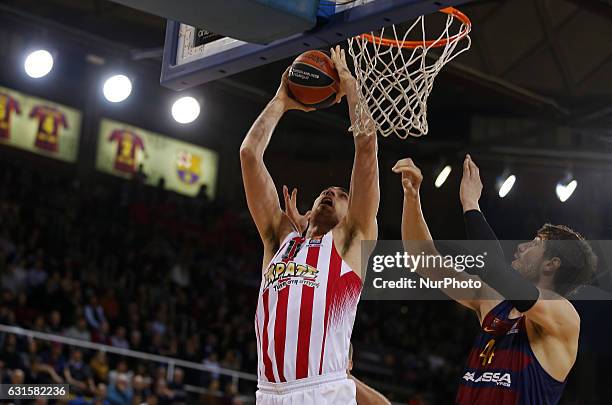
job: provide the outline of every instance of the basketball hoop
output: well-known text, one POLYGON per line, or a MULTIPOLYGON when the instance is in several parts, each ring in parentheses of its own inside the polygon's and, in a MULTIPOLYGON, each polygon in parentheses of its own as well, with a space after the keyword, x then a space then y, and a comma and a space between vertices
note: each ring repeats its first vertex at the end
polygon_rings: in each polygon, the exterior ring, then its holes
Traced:
POLYGON ((425 16, 421 16, 402 33, 395 24, 383 29, 377 34, 371 32, 354 37, 349 40, 349 51, 354 61, 359 97, 359 104, 356 109, 357 121, 352 129, 354 133, 363 132, 373 120, 377 130, 383 136, 395 134, 402 139, 412 136, 418 137, 428 133, 427 112, 427 100, 433 88, 434 80, 445 65, 456 57, 470 48, 471 42, 469 35, 471 28, 471 21, 467 16, 455 8, 449 7, 439 11, 446 14, 446 23, 442 33, 435 39, 426 39, 425 16), (420 36, 418 40, 409 39, 411 34, 420 36), (439 49, 439 53, 429 51, 439 49), (389 31, 392 35, 385 36, 389 31))

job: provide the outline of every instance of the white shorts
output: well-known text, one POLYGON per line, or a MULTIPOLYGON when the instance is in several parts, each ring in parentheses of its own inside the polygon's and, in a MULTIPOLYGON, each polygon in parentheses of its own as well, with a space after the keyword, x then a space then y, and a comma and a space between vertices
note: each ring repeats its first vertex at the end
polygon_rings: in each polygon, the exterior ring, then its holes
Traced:
POLYGON ((339 372, 322 375, 284 383, 277 383, 259 382, 256 394, 256 405, 356 405, 356 388, 354 382, 347 378, 346 372, 339 372))

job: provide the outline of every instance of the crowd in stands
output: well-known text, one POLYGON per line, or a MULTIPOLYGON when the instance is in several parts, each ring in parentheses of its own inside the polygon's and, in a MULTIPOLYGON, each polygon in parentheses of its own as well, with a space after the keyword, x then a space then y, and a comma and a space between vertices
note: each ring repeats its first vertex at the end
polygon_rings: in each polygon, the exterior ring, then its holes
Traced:
MULTIPOLYGON (((239 384, 213 370, 220 368, 257 373, 257 351, 253 323, 261 264, 260 243, 245 209, 209 200, 204 192, 192 199, 134 181, 121 181, 97 173, 85 182, 67 174, 50 175, 44 169, 24 168, 15 163, 0 162, 0 323, 110 346, 181 359, 210 366, 212 373, 183 368, 168 369, 167 365, 0 332, 0 378, 2 382, 70 383, 73 404, 178 404, 196 401, 207 404, 242 404, 252 399, 255 385, 241 380, 239 384), (206 388, 206 393, 196 394, 188 387, 206 388)), ((451 403, 477 324, 472 314, 449 302, 405 303, 364 301, 360 305, 352 341, 355 347, 354 374, 373 385, 393 401, 415 405, 451 403)))

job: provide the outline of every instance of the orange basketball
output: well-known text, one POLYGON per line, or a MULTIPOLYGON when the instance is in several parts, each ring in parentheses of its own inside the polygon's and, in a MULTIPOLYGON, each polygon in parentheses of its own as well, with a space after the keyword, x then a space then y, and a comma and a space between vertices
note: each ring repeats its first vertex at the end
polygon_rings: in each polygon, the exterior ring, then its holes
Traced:
POLYGON ((328 107, 334 104, 337 92, 339 91, 339 78, 333 62, 329 56, 321 51, 312 50, 304 53, 296 58, 291 67, 288 76, 288 88, 294 98, 301 103, 307 106, 317 108, 323 108, 328 107))

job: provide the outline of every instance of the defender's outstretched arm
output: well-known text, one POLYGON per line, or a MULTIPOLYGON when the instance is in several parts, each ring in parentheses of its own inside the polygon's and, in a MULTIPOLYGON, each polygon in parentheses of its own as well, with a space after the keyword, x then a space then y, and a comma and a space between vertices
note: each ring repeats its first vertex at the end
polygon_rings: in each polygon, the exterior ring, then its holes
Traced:
MULTIPOLYGON (((529 281, 523 278, 503 261, 503 251, 500 244, 495 243, 496 256, 490 258, 492 265, 486 279, 488 285, 500 292, 506 299, 510 300, 515 308, 525 314, 527 318, 542 327, 545 332, 563 339, 576 342, 580 325, 580 317, 570 302, 551 292, 541 292, 529 281), (516 299, 517 295, 524 299, 516 299), (524 298, 530 296, 529 300, 524 298)), ((486 240, 498 240, 480 210, 479 203, 482 187, 478 166, 474 162, 469 154, 464 161, 463 174, 460 192, 460 197, 465 217, 469 239, 486 240)))
MULTIPOLYGON (((420 170, 411 159, 407 158, 397 162, 393 169, 395 173, 401 174, 404 193, 402 220, 402 237, 406 251, 410 254, 418 255, 422 253, 429 255, 439 255, 434 243, 423 214, 421 204, 419 192, 423 177, 420 170)), ((436 281, 451 277, 460 281, 479 280, 478 277, 456 271, 452 268, 439 267, 441 268, 419 268, 415 270, 420 276, 436 281)), ((451 288, 443 288, 442 291, 457 302, 479 313, 480 307, 479 294, 475 291, 465 290, 458 290, 451 288)), ((483 288, 489 288, 483 285, 483 288)))

